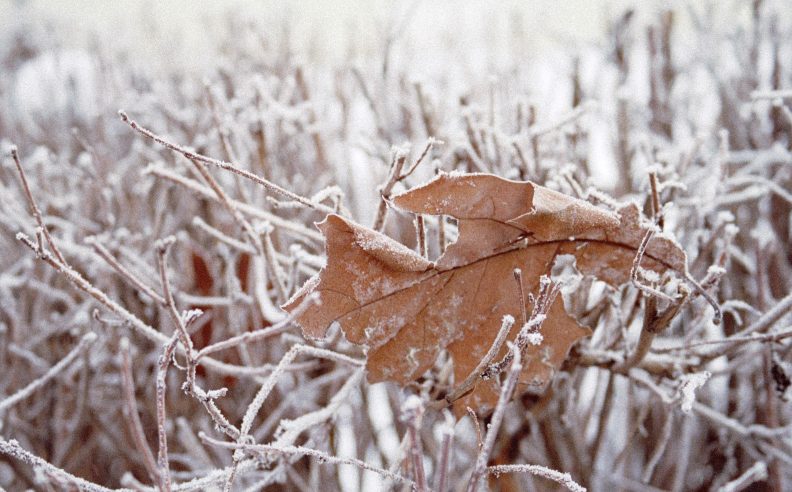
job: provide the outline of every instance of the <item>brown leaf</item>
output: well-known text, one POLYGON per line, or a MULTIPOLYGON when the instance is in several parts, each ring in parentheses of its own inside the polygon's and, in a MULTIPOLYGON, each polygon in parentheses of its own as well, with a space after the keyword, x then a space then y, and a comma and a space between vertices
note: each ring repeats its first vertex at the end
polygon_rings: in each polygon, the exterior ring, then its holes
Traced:
MULTIPOLYGON (((405 211, 420 214, 449 215, 458 219, 459 237, 435 263, 382 234, 332 214, 318 225, 326 239, 327 266, 311 280, 283 307, 290 312, 311 292, 320 292, 322 304, 309 308, 296 318, 307 337, 322 338, 332 322, 338 322, 350 342, 367 346, 368 381, 394 381, 403 385, 420 377, 432 365, 444 349, 453 357, 455 382, 461 382, 473 371, 489 349, 506 314, 519 319, 520 301, 527 305, 528 299, 519 300, 512 271, 522 269, 526 295, 537 291, 541 275, 549 274, 557 255, 574 255, 578 270, 615 286, 628 280, 637 249, 647 229, 640 222, 640 213, 636 205, 627 205, 616 213, 599 209, 591 204, 528 182, 516 182, 485 174, 442 174, 429 183, 394 197, 392 204, 405 211)), ((591 333, 567 314, 560 295, 552 306, 541 329, 544 340, 539 347, 530 347, 521 378, 522 389, 543 389, 567 355, 572 344, 591 333)), ((685 272, 685 253, 670 239, 655 237, 650 244, 640 266, 660 272, 670 269, 685 272)), ((496 382, 480 381, 474 391, 456 403, 456 411, 468 406, 487 411, 498 398, 496 382)), ((516 323, 508 337, 513 340, 520 328, 516 323)))

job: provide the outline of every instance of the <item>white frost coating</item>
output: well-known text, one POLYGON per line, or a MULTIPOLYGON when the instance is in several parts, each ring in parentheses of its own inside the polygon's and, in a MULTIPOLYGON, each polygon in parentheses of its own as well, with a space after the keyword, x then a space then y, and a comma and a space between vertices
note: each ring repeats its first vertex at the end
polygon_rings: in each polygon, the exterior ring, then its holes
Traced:
POLYGON ((527 335, 527 342, 534 346, 539 346, 543 341, 543 336, 541 333, 537 332, 532 332, 527 335))
POLYGON ((189 309, 191 310, 186 310, 181 313, 182 320, 185 325, 188 326, 190 325, 201 316, 204 314, 204 311, 200 309, 189 309))
POLYGON ((681 408, 683 412, 687 414, 691 412, 695 399, 695 391, 703 386, 711 376, 710 371, 703 371, 705 372, 686 375, 682 376, 682 382, 679 388, 679 393, 681 401, 681 408))
POLYGON ((410 412, 414 412, 420 410, 423 406, 421 399, 416 395, 409 395, 405 400, 402 405, 401 409, 402 413, 410 412))
POLYGON ((426 266, 428 262, 409 248, 398 242, 393 240, 386 236, 378 233, 365 233, 355 229, 354 238, 356 243, 362 248, 367 251, 379 251, 386 252, 398 257, 405 268, 412 270, 416 270, 426 266))
MULTIPOLYGON (((297 298, 305 294, 305 292, 313 292, 316 287, 320 282, 320 274, 316 274, 307 280, 303 285, 303 287, 296 291, 286 302, 287 305, 292 304, 296 301, 297 298)), ((321 292, 318 293, 321 295, 321 292)))
POLYGON ((710 265, 707 270, 707 275, 709 276, 713 276, 720 277, 726 274, 726 269, 720 266, 716 265, 710 265))
POLYGON ((254 294, 259 306, 262 317, 271 323, 276 323, 284 319, 286 315, 281 309, 273 304, 272 299, 268 292, 266 283, 267 275, 266 266, 263 259, 258 256, 254 257, 253 267, 255 274, 254 294))
POLYGON ((537 329, 543 324, 546 319, 546 314, 537 314, 530 319, 528 323, 528 329, 533 330, 537 329))
POLYGON ((641 277, 646 281, 653 283, 658 283, 660 280, 660 275, 656 271, 639 267, 638 271, 641 277))

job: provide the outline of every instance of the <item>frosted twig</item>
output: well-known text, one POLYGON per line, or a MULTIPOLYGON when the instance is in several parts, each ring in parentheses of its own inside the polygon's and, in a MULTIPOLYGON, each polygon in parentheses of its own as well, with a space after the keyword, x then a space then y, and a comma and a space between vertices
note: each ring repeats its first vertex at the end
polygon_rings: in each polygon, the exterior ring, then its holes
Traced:
POLYGON ((431 136, 436 134, 436 129, 433 120, 428 101, 423 89, 423 85, 420 81, 413 84, 415 91, 421 118, 424 126, 424 129, 427 135, 431 136))
POLYGON ((525 180, 529 178, 533 173, 529 164, 518 142, 515 140, 510 143, 518 159, 520 165, 519 166, 520 179, 525 180))
POLYGON ((240 441, 249 434, 254 420, 264 402, 274 387, 278 379, 288 365, 300 354, 306 354, 314 357, 326 359, 341 363, 349 364, 353 366, 363 366, 364 362, 333 351, 305 345, 294 345, 290 349, 283 357, 276 368, 261 387, 246 411, 240 429, 240 441))
POLYGON ((768 476, 768 471, 766 463, 758 460, 756 463, 746 470, 738 477, 718 489, 718 492, 738 492, 746 488, 755 482, 765 480, 768 476))
MULTIPOLYGON (((310 229, 294 221, 286 220, 275 215, 240 201, 234 200, 230 200, 233 206, 246 215, 268 221, 273 225, 283 229, 295 235, 317 242, 323 241, 323 236, 316 231, 310 229)), ((150 174, 183 186, 191 191, 204 198, 219 202, 221 201, 214 192, 208 187, 195 180, 186 177, 157 165, 150 165, 142 172, 145 174, 150 174)))
POLYGON ((521 349, 516 345, 511 345, 510 350, 512 357, 510 369, 507 377, 501 388, 498 401, 495 408, 489 424, 483 446, 481 448, 476 459, 474 468, 467 488, 467 492, 475 492, 478 487, 478 483, 484 474, 487 468, 487 461, 494 447, 503 418, 506 406, 512 397, 522 370, 521 357, 521 349))
POLYGON ((664 227, 664 220, 663 211, 661 203, 657 176, 657 172, 649 172, 649 179, 651 194, 652 215, 655 223, 659 228, 662 231, 664 227))
POLYGON ((178 340, 178 333, 176 333, 164 347, 157 364, 156 389, 156 404, 158 436, 158 456, 157 461, 160 483, 160 488, 162 492, 170 492, 171 488, 171 480, 168 455, 166 421, 165 395, 167 370, 174 353, 178 340))
POLYGON ((18 155, 18 151, 16 146, 12 146, 10 152, 18 172, 24 193, 32 214, 46 241, 58 261, 67 266, 68 264, 59 249, 54 242, 44 221, 40 210, 32 194, 24 171, 18 155))
MULTIPOLYGON (((725 415, 695 400, 692 404, 692 410, 703 417, 729 430, 742 437, 757 437, 765 439, 769 439, 789 433, 790 429, 785 428, 771 429, 765 426, 757 424, 745 425, 736 420, 725 415)), ((673 404, 677 403, 677 398, 670 396, 665 389, 654 382, 644 371, 633 369, 629 373, 630 378, 651 390, 666 404, 673 404)))
POLYGON ((252 255, 256 255, 256 250, 248 244, 242 241, 236 239, 226 234, 214 227, 206 223, 204 219, 199 216, 195 216, 192 221, 193 225, 199 228, 217 240, 226 244, 239 251, 252 255))
POLYGON ((752 100, 768 99, 772 100, 779 99, 792 99, 792 90, 786 89, 787 90, 781 89, 783 90, 756 90, 751 92, 750 96, 752 100))
POLYGON ((573 492, 586 492, 587 489, 574 481, 569 473, 564 473, 539 465, 516 464, 512 465, 504 465, 488 466, 487 473, 498 475, 506 473, 526 473, 544 478, 558 483, 573 492))
POLYGON ((154 483, 160 483, 160 478, 157 463, 147 442, 142 423, 138 414, 136 400, 129 345, 129 340, 125 337, 120 341, 121 365, 121 378, 124 402, 124 413, 126 417, 135 447, 142 456, 145 467, 154 483))
POLYGON ((205 347, 197 352, 196 361, 207 355, 218 351, 223 350, 242 344, 247 344, 280 334, 291 328, 293 322, 296 317, 301 315, 307 308, 314 304, 319 302, 319 296, 312 294, 304 299, 287 317, 273 325, 256 331, 246 332, 205 347))
MULTIPOLYGON (((183 316, 178 312, 172 294, 167 274, 166 257, 170 247, 176 239, 172 236, 158 241, 155 244, 163 292, 167 308, 176 327, 176 335, 181 342, 187 359, 186 368, 186 382, 184 386, 185 391, 202 403, 219 429, 234 437, 238 436, 238 432, 226 419, 214 402, 215 399, 225 394, 225 389, 206 392, 195 383, 197 359, 192 341, 186 326, 202 314, 200 310, 187 311, 183 316)), ((164 374, 167 370, 167 359, 164 368, 161 364, 157 380, 158 396, 159 400, 160 377, 162 377, 162 383, 164 392, 164 374)), ((163 435, 160 433, 160 450, 163 450, 163 435)), ((162 405, 162 411, 164 416, 164 399, 162 405)), ((160 359, 160 364, 164 363, 160 359)))
POLYGON ((695 342, 669 347, 664 347, 660 349, 653 349, 653 352, 660 353, 666 353, 675 351, 686 350, 699 347, 707 346, 728 344, 741 345, 754 342, 777 342, 792 337, 792 328, 788 328, 774 333, 761 334, 763 335, 756 334, 745 336, 739 336, 735 335, 720 339, 695 342))
POLYGON ((624 372, 641 363, 650 350, 656 334, 666 329, 676 315, 687 300, 689 292, 685 286, 678 287, 678 297, 671 297, 652 287, 644 284, 639 279, 640 264, 649 242, 655 231, 650 228, 644 236, 637 251, 631 270, 630 275, 632 282, 645 295, 643 326, 636 346, 628 358, 622 363, 616 366, 615 370, 624 372), (663 299, 671 303, 662 312, 658 310, 658 299, 663 299))
POLYGON ((416 214, 415 219, 415 224, 417 240, 417 245, 418 253, 424 258, 428 258, 428 252, 426 238, 426 234, 425 221, 423 215, 419 214, 416 214))
MULTIPOLYGON (((208 81, 205 85, 207 96, 207 101, 215 128, 218 135, 226 162, 238 162, 238 161, 229 137, 229 131, 223 123, 221 119, 215 93, 208 81)), ((249 202, 249 197, 242 185, 238 175, 233 177, 235 187, 238 194, 242 197, 245 202, 249 202)))
POLYGON ((440 455, 437 460, 437 470, 436 470, 434 486, 433 490, 441 492, 447 490, 447 486, 449 478, 451 459, 451 449, 453 445, 455 430, 455 420, 452 414, 447 410, 443 410, 444 422, 442 425, 442 439, 440 451, 440 455))
POLYGON ((300 196, 277 185, 255 174, 240 168, 234 164, 199 154, 169 141, 145 128, 141 126, 129 117, 122 109, 118 113, 122 120, 132 128, 148 138, 169 149, 181 154, 191 161, 196 161, 205 164, 213 165, 246 178, 260 185, 271 192, 277 193, 290 199, 300 203, 307 207, 325 213, 332 214, 336 211, 322 204, 316 203, 304 197, 300 196))
POLYGON ((465 409, 468 416, 470 416, 475 431, 477 448, 479 451, 483 446, 483 440, 481 426, 478 417, 475 412, 471 407, 467 406, 465 409))
POLYGON ((443 144, 443 142, 435 139, 434 137, 429 137, 427 141, 425 148, 419 156, 410 167, 407 171, 398 176, 397 181, 401 181, 405 179, 411 175, 417 168, 436 144, 443 144))
POLYGON ((50 368, 46 373, 12 395, 0 401, 0 415, 19 402, 29 397, 39 389, 43 387, 47 382, 60 375, 78 356, 83 354, 86 349, 98 339, 97 334, 90 332, 84 335, 73 349, 62 359, 50 368))
POLYGON ((649 483, 657 465, 662 457, 663 454, 671 437, 674 419, 674 414, 671 408, 666 409, 666 413, 663 426, 660 432, 660 438, 655 445, 654 449, 644 469, 642 476, 642 481, 645 483, 649 483))
POLYGON ((413 486, 414 482, 400 475, 381 468, 376 467, 355 458, 342 458, 328 454, 322 451, 301 446, 282 446, 263 444, 251 444, 245 443, 225 442, 214 439, 202 432, 198 434, 203 441, 211 445, 227 449, 239 449, 249 453, 307 456, 316 458, 321 463, 326 463, 340 465, 350 465, 355 466, 364 470, 371 471, 395 482, 413 486))
POLYGON ((380 199, 374 223, 372 228, 377 231, 382 231, 387 214, 387 204, 395 185, 399 182, 403 167, 406 161, 407 155, 406 151, 399 149, 394 149, 388 177, 385 183, 380 190, 380 199))
POLYGON ((86 238, 85 242, 93 247, 94 251, 103 259, 115 270, 139 290, 147 295, 159 304, 164 306, 166 303, 165 299, 151 287, 145 283, 124 266, 101 244, 97 238, 93 236, 86 238))
MULTIPOLYGON (((229 466, 225 468, 214 470, 201 477, 185 482, 173 486, 173 492, 186 491, 191 491, 196 490, 203 491, 226 481, 233 468, 229 466)), ((238 463, 235 468, 240 473, 254 469, 259 465, 258 460, 252 459, 247 459, 238 463)))
POLYGON ((722 312, 719 304, 715 298, 688 272, 685 272, 685 278, 693 287, 696 293, 702 296, 712 307, 714 311, 712 321, 716 325, 720 324, 722 317, 722 312))
MULTIPOLYGON (((155 242, 155 247, 157 255, 157 261, 165 305, 170 315, 175 326, 175 331, 178 335, 187 355, 190 365, 194 360, 194 353, 193 344, 184 322, 182 315, 180 315, 174 301, 167 273, 167 268, 166 259, 170 248, 176 240, 173 235, 155 242)), ((188 380, 191 380, 191 371, 188 369, 188 380)))
MULTIPOLYGON (((538 296, 528 295, 533 304, 531 315, 522 326, 515 339, 515 345, 519 348, 522 357, 525 357, 528 346, 534 346, 541 343, 542 337, 540 331, 549 311, 559 292, 559 285, 543 274, 540 278, 538 296)), ((501 373, 511 361, 513 355, 510 350, 501 360, 488 366, 480 376, 485 379, 490 379, 501 373)), ((515 278, 520 286, 522 282, 521 272, 514 271, 515 278)), ((522 297, 522 292, 520 288, 520 296, 522 297)), ((519 302, 524 305, 524 300, 519 302)))
MULTIPOLYGON (((40 258, 61 273, 65 275, 72 284, 98 301, 112 312, 120 316, 134 328, 147 338, 156 343, 162 343, 168 339, 167 337, 142 321, 118 303, 112 300, 103 292, 93 286, 81 275, 66 264, 62 263, 48 252, 43 251, 40 258)), ((17 239, 36 252, 36 245, 32 242, 28 236, 22 233, 17 233, 17 239)))
POLYGON ((587 112, 594 107, 595 103, 591 101, 587 101, 580 104, 571 110, 569 113, 562 117, 557 121, 543 126, 533 125, 528 129, 530 136, 535 137, 543 136, 577 120, 587 112))
POLYGON ((4 454, 28 464, 46 471, 46 473, 68 482, 88 492, 135 492, 130 489, 110 489, 70 474, 62 469, 55 466, 43 459, 22 448, 16 440, 8 441, 0 437, 0 453, 4 454))
POLYGON ((415 395, 411 395, 405 401, 402 406, 401 413, 402 420, 407 424, 407 431, 409 438, 410 446, 409 451, 415 482, 415 490, 418 492, 428 492, 428 487, 423 464, 423 447, 420 438, 420 430, 424 409, 423 403, 419 397, 415 395))
MULTIPOLYGON (((328 170, 329 166, 325 144, 320 133, 317 129, 313 129, 310 133, 315 148, 317 165, 319 169, 328 170)), ((294 71, 294 79, 301 97, 305 102, 310 101, 310 92, 301 66, 297 66, 294 71)), ((312 105, 308 104, 307 108, 308 118, 308 125, 315 126, 317 119, 316 113, 312 105)), ((293 200, 299 201, 303 198, 291 193, 293 200)))
POLYGON ((792 204, 792 193, 787 191, 777 183, 769 179, 753 175, 737 175, 729 178, 725 183, 732 186, 738 186, 744 184, 751 184, 763 187, 772 192, 787 203, 792 204))
POLYGON ((509 315, 505 315, 502 320, 501 326, 487 353, 479 362, 475 369, 450 393, 442 400, 432 403, 429 407, 436 408, 441 405, 444 406, 457 400, 470 392, 474 384, 479 380, 486 369, 498 354, 510 331, 515 321, 513 316, 509 315))
MULTIPOLYGON (((748 336, 754 333, 760 333, 765 332, 792 310, 792 293, 790 293, 764 314, 750 325, 731 336, 735 338, 748 336)), ((701 355, 709 360, 732 353, 738 345, 731 344, 724 347, 720 347, 701 355)))
POLYGON ((270 234, 271 226, 268 224, 263 224, 264 229, 262 235, 262 252, 267 263, 268 268, 271 272, 272 283, 275 285, 279 303, 282 304, 288 300, 288 294, 286 288, 287 281, 285 275, 276 259, 276 252, 270 234))
POLYGON ((334 416, 342 404, 347 401, 353 389, 357 387, 362 379, 365 371, 361 368, 355 371, 350 377, 347 373, 347 380, 341 388, 331 399, 328 405, 312 412, 304 414, 297 418, 292 420, 281 420, 281 421, 275 434, 278 435, 275 445, 292 445, 301 433, 311 428, 321 424, 334 416))
POLYGON ((675 303, 675 299, 656 289, 643 283, 639 278, 639 273, 641 272, 640 265, 649 243, 651 239, 656 231, 650 227, 644 235, 636 253, 630 272, 630 278, 633 284, 640 290, 651 297, 657 297, 671 303, 675 303))
POLYGON ((522 270, 518 268, 513 271, 514 278, 516 282, 517 288, 517 293, 518 303, 520 311, 521 321, 521 327, 528 323, 528 318, 527 311, 525 305, 526 299, 524 289, 523 279, 522 274, 522 270))
POLYGON ((195 159, 188 159, 204 180, 209 186, 234 219, 246 233, 257 253, 254 259, 254 285, 255 297, 262 317, 270 321, 277 321, 279 318, 277 309, 273 305, 266 291, 266 273, 264 269, 265 254, 263 243, 251 224, 242 214, 215 179, 208 171, 203 162, 195 159))

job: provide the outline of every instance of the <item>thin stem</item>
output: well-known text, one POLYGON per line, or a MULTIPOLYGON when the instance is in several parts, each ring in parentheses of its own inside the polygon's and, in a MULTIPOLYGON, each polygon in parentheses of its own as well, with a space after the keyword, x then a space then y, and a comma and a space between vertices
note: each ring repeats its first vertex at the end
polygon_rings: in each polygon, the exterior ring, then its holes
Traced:
POLYGON ((657 172, 649 172, 649 179, 651 194, 652 215, 655 223, 660 229, 662 231, 664 227, 664 218, 660 198, 657 176, 657 172))
POLYGON ((157 263, 166 307, 176 327, 176 331, 190 361, 194 360, 194 353, 193 344, 183 318, 179 313, 175 303, 167 273, 167 269, 166 258, 171 247, 176 240, 173 235, 155 242, 155 247, 157 254, 157 263))
POLYGON ((410 167, 407 171, 402 174, 398 176, 397 180, 401 181, 405 179, 411 175, 423 161, 435 144, 443 144, 443 142, 435 139, 434 137, 430 137, 427 141, 425 148, 416 160, 410 167))
MULTIPOLYGON (((750 325, 729 337, 734 339, 746 337, 754 333, 761 333, 770 329, 777 321, 785 316, 788 312, 792 311, 792 293, 790 293, 764 314, 750 325)), ((736 344, 731 344, 724 347, 718 348, 701 355, 709 360, 725 355, 731 354, 740 345, 736 344)))
POLYGON ((450 393, 442 400, 433 403, 429 406, 433 408, 444 407, 449 403, 453 403, 471 391, 474 385, 482 376, 486 369, 499 352, 509 333, 515 321, 511 315, 505 315, 502 320, 501 326, 487 353, 479 362, 475 369, 450 393))
POLYGON ((121 380, 123 392, 124 404, 124 413, 126 417, 133 440, 134 445, 143 458, 143 463, 147 470, 151 479, 155 483, 160 483, 160 478, 157 463, 147 442, 141 421, 137 409, 131 359, 128 338, 123 338, 120 343, 121 361, 121 380))
POLYGON ((455 419, 449 411, 445 410, 443 412, 445 420, 441 430, 442 436, 442 440, 440 454, 437 467, 436 478, 433 489, 437 492, 445 492, 448 487, 448 480, 450 471, 451 451, 453 444, 455 433, 455 419))
POLYGON ((91 345, 97 340, 98 336, 94 332, 89 332, 84 335, 73 349, 62 359, 50 368, 46 373, 12 395, 0 401, 0 415, 16 404, 26 399, 51 380, 61 375, 65 368, 67 367, 91 345))
MULTIPOLYGON (((234 208, 247 215, 258 219, 265 220, 274 226, 289 232, 299 237, 309 239, 320 244, 323 240, 323 236, 319 232, 309 229, 294 221, 286 220, 268 212, 252 206, 249 204, 235 200, 229 200, 234 208)), ((203 198, 218 202, 222 202, 211 189, 195 180, 183 176, 157 165, 150 165, 145 169, 144 174, 151 174, 184 187, 203 198)))
POLYGON ((175 334, 164 347, 159 359, 157 367, 156 388, 156 404, 158 436, 158 460, 157 458, 160 482, 160 488, 162 492, 170 492, 171 488, 171 479, 169 466, 166 425, 166 414, 165 399, 167 370, 174 353, 178 340, 178 334, 175 334))
POLYGON ((413 395, 407 398, 402 408, 402 420, 407 423, 407 430, 410 445, 409 451, 415 482, 415 490, 418 492, 428 492, 428 487, 423 462, 423 450, 419 432, 424 411, 424 405, 419 396, 413 395))
POLYGON ((499 398, 489 424, 483 445, 478 454, 472 474, 467 488, 467 492, 475 492, 478 488, 478 482, 486 472, 488 459, 494 447, 503 418, 506 406, 513 396, 522 369, 520 348, 513 344, 510 351, 512 354, 512 360, 509 373, 501 388, 499 398))
POLYGON ((240 429, 240 441, 249 434, 254 420, 264 402, 274 387, 278 379, 288 365, 300 354, 307 354, 314 357, 326 359, 355 366, 363 366, 364 362, 333 351, 305 345, 294 345, 290 349, 284 356, 279 363, 277 367, 261 387, 246 411, 240 429))
POLYGON ((650 482, 656 467, 662 457, 663 454, 671 437, 674 419, 673 409, 667 409, 664 421, 663 426, 660 432, 660 438, 657 442, 642 475, 642 481, 647 484, 650 482))
POLYGON ((118 261, 95 237, 90 237, 85 240, 101 258, 105 260, 113 269, 132 284, 136 288, 147 295, 160 305, 165 306, 166 302, 165 298, 155 291, 153 288, 146 284, 118 261))
POLYGON ((574 481, 569 473, 563 473, 541 465, 515 464, 513 465, 501 465, 491 466, 487 468, 487 473, 497 475, 508 473, 526 473, 553 481, 562 485, 572 492, 586 492, 587 489, 574 481))
POLYGON ((307 456, 316 458, 322 463, 341 465, 350 465, 379 474, 385 478, 404 484, 412 486, 414 482, 400 475, 381 468, 376 467, 355 458, 342 458, 330 455, 321 451, 301 446, 282 446, 263 444, 256 444, 232 442, 225 442, 214 439, 201 432, 199 435, 200 439, 211 445, 227 449, 239 449, 249 453, 266 454, 276 454, 290 456, 307 456))
POLYGON ((381 198, 377 211, 374 224, 372 228, 377 231, 381 232, 384 226, 388 208, 387 205, 394 187, 399 181, 402 169, 406 161, 407 154, 404 150, 396 149, 394 153, 388 177, 380 192, 381 198))
POLYGON ((415 226, 416 230, 418 251, 421 256, 428 259, 428 252, 427 247, 426 236, 425 223, 423 215, 417 214, 415 218, 415 226))
POLYGON ((196 361, 209 354, 219 351, 234 347, 241 344, 248 344, 281 334, 291 328, 294 319, 299 316, 312 305, 319 302, 319 296, 316 292, 308 296, 284 319, 275 324, 260 330, 250 332, 246 332, 205 347, 196 353, 196 361))
POLYGON ((181 154, 188 159, 206 164, 213 165, 246 178, 260 185, 270 192, 273 192, 295 201, 309 208, 329 214, 335 213, 335 210, 322 204, 316 203, 306 198, 285 189, 255 174, 243 169, 239 168, 235 164, 212 158, 192 151, 177 144, 171 142, 143 127, 133 120, 122 110, 118 113, 122 120, 132 128, 148 138, 165 147, 181 154))
POLYGON ((18 155, 18 150, 16 146, 12 146, 10 152, 18 172, 24 193, 32 214, 46 241, 58 261, 65 265, 68 264, 59 249, 55 244, 45 224, 40 210, 32 194, 23 168, 18 155))
POLYGON ((80 489, 89 492, 135 492, 130 489, 110 489, 73 475, 22 448, 16 440, 7 440, 0 438, 0 454, 4 454, 23 462, 46 473, 59 478, 74 485, 80 489))
POLYGON ((521 321, 521 326, 525 325, 528 321, 528 318, 525 303, 526 298, 525 297, 524 287, 522 275, 522 269, 516 268, 513 272, 514 277, 517 284, 518 304, 520 309, 521 321))
POLYGON ((752 484, 756 482, 765 480, 768 476, 768 471, 766 463, 758 461, 743 472, 740 476, 729 482, 719 489, 719 492, 738 492, 745 489, 752 484))

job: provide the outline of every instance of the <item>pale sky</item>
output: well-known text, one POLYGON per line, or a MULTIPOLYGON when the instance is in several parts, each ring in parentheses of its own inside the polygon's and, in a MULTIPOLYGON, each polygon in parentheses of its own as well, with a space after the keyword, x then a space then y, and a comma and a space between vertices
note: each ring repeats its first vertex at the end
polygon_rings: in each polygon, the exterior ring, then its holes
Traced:
POLYGON ((239 0, 217 1, 177 0, 158 1, 54 0, 0 0, 0 20, 4 28, 26 19, 35 25, 45 19, 55 19, 56 32, 66 33, 65 42, 79 46, 92 31, 110 37, 122 46, 131 46, 144 56, 162 60, 162 49, 174 50, 172 56, 188 66, 200 67, 206 62, 205 57, 216 40, 212 33, 225 18, 224 13, 234 11, 239 22, 252 21, 264 27, 282 30, 283 20, 288 20, 295 51, 314 62, 326 59, 336 62, 350 58, 349 41, 353 39, 359 57, 381 49, 383 34, 401 23, 405 26, 403 38, 416 45, 428 56, 449 51, 438 45, 453 44, 462 51, 479 49, 479 44, 486 42, 488 50, 513 39, 513 33, 519 30, 528 50, 544 50, 554 45, 594 41, 602 38, 608 12, 618 12, 628 5, 639 5, 641 13, 651 14, 659 1, 593 0, 558 1, 550 0, 457 1, 449 0, 418 1, 352 0, 239 0), (167 38, 178 42, 163 47, 162 36, 154 40, 146 30, 152 24, 158 25, 167 38), (26 5, 21 18, 15 5, 26 5))

